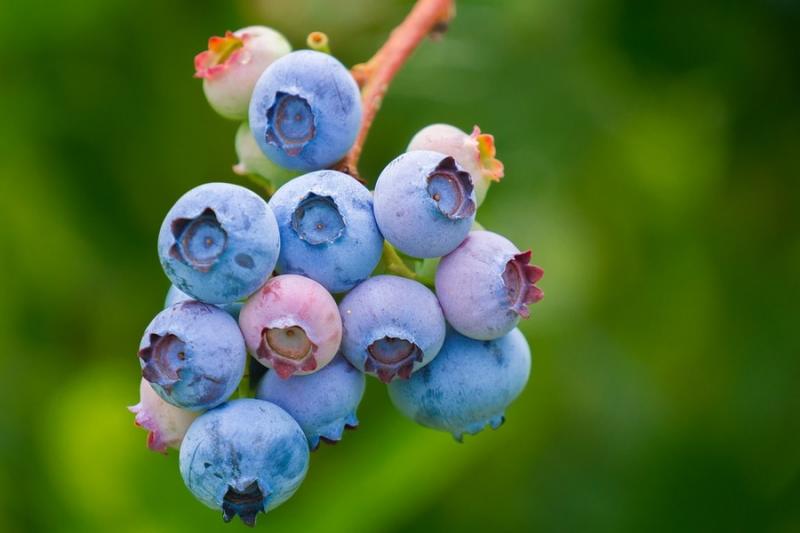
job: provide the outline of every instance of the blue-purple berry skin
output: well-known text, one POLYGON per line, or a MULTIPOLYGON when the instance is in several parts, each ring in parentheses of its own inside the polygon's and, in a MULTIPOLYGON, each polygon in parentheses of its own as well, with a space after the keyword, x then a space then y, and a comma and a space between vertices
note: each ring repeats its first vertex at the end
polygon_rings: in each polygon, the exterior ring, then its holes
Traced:
POLYGON ((457 249, 442 258, 436 272, 435 281, 436 293, 448 323, 460 333, 474 339, 489 340, 501 337, 516 327, 520 319, 529 317, 528 305, 539 301, 543 295, 541 290, 534 285, 543 275, 542 269, 529 263, 531 255, 530 251, 522 252, 506 238, 488 231, 473 231, 457 249))
POLYGON ((306 439, 299 425, 281 408, 269 402, 255 399, 237 399, 206 412, 193 422, 185 436, 180 449, 180 472, 186 485, 196 498, 209 507, 223 511, 223 519, 227 522, 237 515, 248 525, 254 525, 258 513, 269 511, 289 499, 300 486, 308 469, 309 451, 306 439))
POLYGON ((526 340, 518 328, 493 341, 480 341, 468 338, 449 328, 446 339, 440 352, 432 362, 411 376, 409 380, 390 382, 388 389, 392 402, 407 417, 426 427, 449 432, 460 442, 464 434, 476 434, 488 425, 495 429, 503 423, 507 406, 522 392, 529 378, 531 363, 530 349, 526 340))
POLYGON ((376 183, 374 195, 374 210, 377 223, 386 240, 402 252, 413 257, 426 258, 442 256, 456 248, 468 234, 475 218, 476 200, 470 175, 458 166, 452 157, 437 152, 420 150, 405 153, 393 160, 381 173, 376 183))
POLYGON ((312 450, 318 447, 320 440, 335 442, 341 440, 344 429, 357 427, 358 423, 356 412, 363 395, 365 387, 365 375, 352 366, 345 358, 339 355, 329 364, 316 373, 305 375, 295 375, 283 380, 274 372, 269 372, 262 378, 257 391, 257 398, 272 402, 287 411, 298 423, 307 437, 309 445, 312 450))
POLYGON ((304 275, 316 281, 333 293, 345 292, 368 277, 380 261, 383 247, 383 238, 374 219, 372 197, 368 190, 349 175, 331 170, 322 170, 303 175, 290 181, 277 190, 269 202, 278 223, 281 239, 281 251, 276 269, 280 274, 290 273, 304 275))
POLYGON ((139 357, 143 376, 164 400, 180 408, 197 411, 211 408, 226 401, 236 389, 243 375, 247 355, 244 340, 236 321, 226 312, 213 305, 195 301, 186 301, 177 303, 161 311, 148 326, 140 342, 139 357))
MULTIPOLYGON (((164 309, 180 302, 196 300, 196 299, 185 293, 174 285, 171 285, 165 298, 164 309)), ((242 301, 228 304, 221 304, 217 306, 229 313, 233 318, 238 320, 239 313, 243 305, 242 301)))
POLYGON ((360 126, 362 112, 359 88, 351 74, 338 60, 327 54, 309 50, 294 51, 278 59, 267 68, 256 83, 249 109, 249 124, 258 145, 271 161, 288 169, 310 171, 329 167, 344 157, 354 142, 360 126))
POLYGON ((216 304, 235 303, 255 292, 267 279, 274 269, 280 251, 280 238, 275 218, 266 202, 253 192, 243 187, 222 183, 209 183, 195 188, 183 195, 169 211, 161 227, 158 243, 159 254, 162 266, 169 280, 182 291, 200 301, 216 304))
POLYGON ((406 379, 415 371, 423 367, 435 358, 444 340, 446 326, 443 314, 434 294, 423 285, 415 281, 391 275, 383 275, 370 278, 357 286, 344 297, 339 306, 344 330, 341 351, 351 364, 360 370, 377 377, 386 383, 396 378, 406 379))

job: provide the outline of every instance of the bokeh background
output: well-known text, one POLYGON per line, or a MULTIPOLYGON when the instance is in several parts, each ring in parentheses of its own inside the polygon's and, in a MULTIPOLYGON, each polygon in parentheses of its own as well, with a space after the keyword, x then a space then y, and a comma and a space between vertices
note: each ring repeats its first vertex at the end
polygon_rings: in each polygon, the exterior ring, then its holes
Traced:
MULTIPOLYGON (((393 532, 410 531, 800 531, 800 281, 800 104, 800 5, 792 0, 674 2, 670 0, 459 0, 457 17, 442 42, 425 42, 395 80, 366 147, 361 171, 372 180, 422 126, 442 120, 469 130, 476 123, 495 136, 507 175, 478 213, 481 223, 534 250, 547 296, 523 327, 535 354, 530 386, 508 412, 507 425, 457 444, 450 436, 419 428, 392 410, 383 386, 370 379, 358 431, 313 455, 309 476, 295 498, 258 522, 263 531, 393 532)), ((408 0, 273 0, 228 2, 101 0, 67 2, 4 0, 0 19, 0 532, 158 532, 243 530, 195 501, 181 483, 174 451, 167 457, 150 453, 125 406, 137 402, 137 342, 168 289, 154 250, 162 215, 185 190, 211 179, 245 183, 232 174, 234 124, 217 117, 206 104, 191 61, 210 35, 254 23, 273 25, 301 47, 309 30, 326 30, 336 54, 348 65, 366 59, 411 6, 408 0)))

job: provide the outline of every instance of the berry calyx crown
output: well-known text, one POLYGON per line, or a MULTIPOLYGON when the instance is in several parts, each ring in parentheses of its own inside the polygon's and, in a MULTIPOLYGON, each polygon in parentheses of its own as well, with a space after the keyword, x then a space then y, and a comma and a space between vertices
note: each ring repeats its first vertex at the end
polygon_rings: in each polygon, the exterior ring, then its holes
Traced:
POLYGON ((475 125, 470 136, 477 144, 478 154, 478 158, 483 176, 484 177, 498 183, 504 175, 504 166, 502 162, 496 158, 496 149, 493 135, 486 133, 481 133, 479 126, 475 125))

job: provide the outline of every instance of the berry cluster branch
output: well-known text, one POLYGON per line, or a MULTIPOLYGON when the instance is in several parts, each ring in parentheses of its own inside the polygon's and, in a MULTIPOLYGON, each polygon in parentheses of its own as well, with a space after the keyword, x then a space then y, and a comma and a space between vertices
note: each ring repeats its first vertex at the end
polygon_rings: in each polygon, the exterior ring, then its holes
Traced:
POLYGON ((344 159, 338 166, 339 169, 359 179, 357 166, 367 136, 384 97, 393 78, 422 40, 430 35, 435 35, 444 31, 455 12, 455 0, 418 0, 404 20, 394 29, 385 43, 367 62, 355 65, 350 71, 362 89, 362 104, 363 112, 360 130, 353 146, 344 159))

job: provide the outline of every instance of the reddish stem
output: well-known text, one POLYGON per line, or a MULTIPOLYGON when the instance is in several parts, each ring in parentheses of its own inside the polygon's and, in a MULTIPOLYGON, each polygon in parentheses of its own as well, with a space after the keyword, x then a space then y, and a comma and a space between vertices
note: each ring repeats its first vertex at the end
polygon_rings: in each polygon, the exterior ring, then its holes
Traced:
POLYGON ((454 0, 418 0, 403 22, 394 29, 385 43, 366 63, 355 65, 352 69, 352 74, 362 89, 362 123, 354 145, 342 162, 337 165, 339 169, 359 178, 357 167, 362 150, 370 129, 384 97, 393 78, 414 50, 424 38, 432 33, 443 30, 455 12, 454 0))

